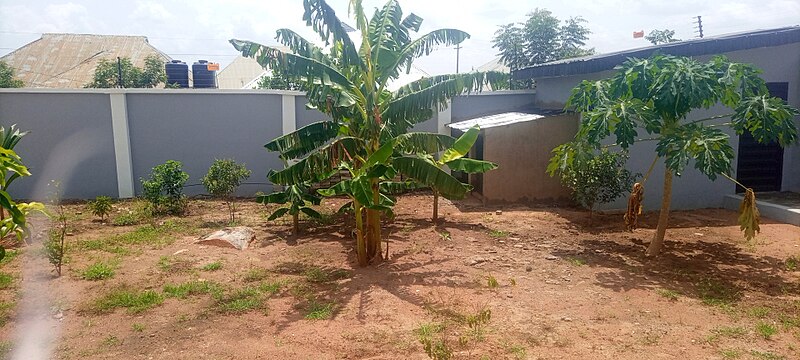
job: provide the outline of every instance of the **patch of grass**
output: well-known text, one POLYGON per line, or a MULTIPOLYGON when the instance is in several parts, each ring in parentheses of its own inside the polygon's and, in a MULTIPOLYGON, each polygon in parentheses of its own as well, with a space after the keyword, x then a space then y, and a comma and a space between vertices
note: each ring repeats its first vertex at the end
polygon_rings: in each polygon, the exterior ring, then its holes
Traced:
POLYGON ((240 289, 225 292, 221 292, 214 295, 216 302, 217 310, 223 313, 236 314, 245 313, 254 310, 261 310, 266 313, 268 309, 266 302, 267 296, 277 293, 280 289, 279 285, 276 289, 275 284, 269 285, 262 284, 256 287, 250 286, 240 289))
POLYGON ((117 337, 113 335, 109 335, 109 336, 105 338, 102 342, 102 345, 107 347, 111 347, 119 345, 121 342, 117 337))
POLYGON ((580 258, 568 257, 566 260, 571 264, 575 266, 581 266, 586 265, 586 261, 580 258))
POLYGON ((672 290, 668 289, 656 289, 656 293, 661 296, 671 301, 677 301, 680 295, 677 291, 672 290))
POLYGON ((175 256, 161 256, 157 263, 157 267, 163 272, 171 273, 178 272, 183 272, 192 270, 192 263, 187 260, 183 260, 179 259, 175 256))
POLYGON ((147 221, 153 217, 152 212, 147 202, 143 201, 136 201, 130 204, 130 209, 123 213, 117 216, 112 220, 112 224, 116 226, 124 226, 137 225, 147 221))
POLYGON ((96 313, 107 313, 119 308, 125 308, 131 313, 139 313, 159 305, 164 302, 164 295, 151 290, 138 291, 126 288, 118 288, 96 299, 89 309, 96 313))
POLYGON ((122 234, 113 235, 97 239, 87 240, 80 242, 78 247, 80 250, 97 251, 103 251, 127 256, 130 252, 129 247, 138 246, 145 246, 153 248, 161 248, 173 243, 175 240, 174 234, 184 228, 175 222, 169 220, 158 226, 154 226, 149 224, 138 227, 134 231, 122 234))
POLYGON ((145 329, 145 325, 141 323, 133 323, 132 326, 132 330, 135 332, 143 332, 145 329))
POLYGON ((10 354, 12 349, 13 349, 13 343, 10 341, 1 341, 0 344, 0 359, 5 359, 10 358, 10 354))
POLYGON ((525 347, 520 345, 509 345, 506 349, 506 351, 516 359, 522 360, 527 358, 527 352, 525 347))
POLYGON ((783 314, 778 315, 778 319, 781 323, 782 326, 787 329, 794 328, 800 328, 800 315, 795 316, 793 317, 789 315, 783 314))
POLYGON ((8 288, 12 286, 13 284, 13 277, 11 274, 3 273, 5 272, 0 272, 0 290, 8 288))
POLYGON ((497 280, 494 276, 490 275, 488 276, 487 277, 487 286, 492 289, 499 287, 499 284, 497 280))
POLYGON ((786 359, 784 356, 767 351, 762 352, 762 351, 755 350, 751 350, 750 353, 752 356, 758 359, 769 360, 782 360, 786 359))
POLYGON ((4 326, 7 323, 11 316, 11 312, 15 305, 16 304, 12 302, 8 302, 1 300, 0 301, 0 328, 4 326))
POLYGON ((307 281, 313 283, 324 283, 338 280, 348 278, 350 277, 350 273, 345 270, 341 269, 335 269, 331 270, 318 267, 314 266, 310 266, 304 271, 304 275, 307 281))
POLYGON ((248 282, 255 282, 264 280, 270 277, 270 273, 267 269, 261 268, 251 268, 243 277, 243 281, 248 282))
POLYGON ((20 255, 22 250, 6 249, 5 254, 5 256, 1 259, 0 260, 0 266, 7 264, 11 262, 17 257, 20 255))
POLYGON ((96 281, 110 278, 115 275, 115 271, 113 266, 109 264, 102 262, 96 262, 82 271, 80 275, 84 280, 96 281))
POLYGON ((754 307, 750 309, 749 308, 748 314, 753 317, 761 319, 765 318, 770 315, 771 309, 767 307, 760 306, 758 307, 754 307))
POLYGON ((258 286, 258 290, 263 293, 270 295, 274 295, 279 293, 282 289, 285 284, 285 281, 276 281, 274 282, 264 282, 258 286))
POLYGON ((737 359, 741 357, 741 353, 738 350, 734 349, 724 349, 720 351, 720 355, 721 355, 723 359, 737 359))
POLYGON ((184 299, 190 296, 195 296, 205 294, 218 294, 223 290, 220 285, 209 281, 198 281, 191 281, 180 284, 169 284, 164 286, 163 291, 166 296, 175 298, 184 299))
POLYGON ((324 303, 314 300, 310 300, 308 306, 308 312, 305 316, 306 319, 313 320, 326 320, 331 318, 336 305, 335 302, 324 303))
POLYGON ((700 281, 697 285, 697 290, 702 302, 706 305, 719 307, 723 309, 723 310, 728 309, 741 299, 741 293, 713 279, 709 279, 707 278, 700 281))
POLYGON ((495 238, 504 238, 509 237, 510 233, 506 231, 494 229, 490 229, 488 233, 489 236, 495 238))
POLYGON ((222 269, 223 266, 221 261, 216 261, 211 263, 207 264, 202 267, 201 268, 202 271, 208 271, 206 272, 216 271, 222 269))
POLYGON ((785 269, 788 271, 797 271, 800 267, 800 256, 791 256, 785 260, 785 269))
POLYGON ((770 340, 778 331, 777 327, 771 324, 761 321, 756 326, 756 331, 760 336, 766 340, 770 340))
POLYGON ((717 335, 726 337, 731 338, 742 338, 747 335, 747 330, 741 327, 725 326, 721 326, 711 331, 717 335))

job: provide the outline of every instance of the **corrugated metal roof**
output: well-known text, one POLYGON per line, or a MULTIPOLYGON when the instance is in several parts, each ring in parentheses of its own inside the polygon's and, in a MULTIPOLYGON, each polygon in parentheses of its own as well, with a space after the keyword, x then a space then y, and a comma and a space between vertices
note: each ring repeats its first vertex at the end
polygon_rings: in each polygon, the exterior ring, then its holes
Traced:
POLYGON ((108 35, 47 33, 40 38, 8 54, 0 59, 6 62, 15 69, 16 77, 25 82, 25 87, 50 88, 81 88, 93 80, 95 67, 101 58, 114 59, 118 57, 125 57, 130 58, 133 64, 140 67, 144 66, 144 60, 149 55, 155 55, 167 61, 169 57, 151 45, 145 36, 128 36, 108 35))
POLYGON ((629 58, 646 58, 657 52, 679 56, 696 56, 714 54, 720 54, 733 51, 783 45, 793 43, 800 42, 800 26, 778 28, 726 34, 717 36, 682 41, 622 51, 577 58, 567 59, 546 63, 514 71, 512 75, 513 79, 529 79, 586 74, 612 69, 629 58))
POLYGON ((517 112, 507 112, 498 114, 483 116, 454 123, 447 124, 448 127, 461 131, 465 131, 474 126, 477 125, 482 129, 490 128, 500 126, 509 125, 517 123, 531 121, 543 118, 553 114, 552 112, 545 112, 541 114, 517 112))

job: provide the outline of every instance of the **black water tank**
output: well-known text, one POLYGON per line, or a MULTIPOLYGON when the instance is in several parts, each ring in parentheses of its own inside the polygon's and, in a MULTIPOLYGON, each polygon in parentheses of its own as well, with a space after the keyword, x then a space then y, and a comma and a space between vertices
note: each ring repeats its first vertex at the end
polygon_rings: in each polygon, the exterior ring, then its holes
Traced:
POLYGON ((193 79, 193 88, 216 88, 216 71, 208 71, 208 65, 209 65, 207 60, 199 60, 192 65, 193 79))
POLYGON ((175 86, 174 84, 181 88, 189 88, 189 83, 188 66, 186 63, 179 60, 173 60, 165 64, 165 68, 167 79, 167 85, 175 86))

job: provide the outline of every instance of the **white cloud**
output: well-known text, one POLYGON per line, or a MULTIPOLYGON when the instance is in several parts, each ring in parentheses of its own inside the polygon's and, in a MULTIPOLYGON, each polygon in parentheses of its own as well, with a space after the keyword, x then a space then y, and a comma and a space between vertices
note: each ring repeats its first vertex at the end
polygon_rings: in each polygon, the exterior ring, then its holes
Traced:
POLYGON ((159 21, 163 22, 170 21, 173 17, 172 13, 165 8, 163 4, 153 1, 138 1, 132 16, 133 19, 142 19, 159 21))

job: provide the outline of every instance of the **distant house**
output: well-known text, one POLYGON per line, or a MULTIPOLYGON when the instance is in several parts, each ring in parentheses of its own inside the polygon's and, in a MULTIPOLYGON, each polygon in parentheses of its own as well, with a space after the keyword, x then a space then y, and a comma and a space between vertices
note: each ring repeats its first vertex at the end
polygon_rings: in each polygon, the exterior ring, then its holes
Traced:
POLYGON ((151 45, 145 36, 130 36, 83 34, 47 33, 36 40, 8 54, 0 59, 6 62, 15 69, 16 77, 24 82, 26 87, 43 88, 80 88, 92 81, 97 63, 102 59, 115 59, 120 56, 130 58, 133 64, 140 67, 144 66, 144 60, 149 55, 155 55, 166 61, 171 60, 168 56, 151 45))
MULTIPOLYGON (((223 89, 251 89, 255 88, 261 78, 266 76, 270 76, 271 72, 260 65, 254 58, 239 56, 217 74, 217 78, 218 88, 223 89)), ((288 47, 277 46, 279 50, 286 52, 290 51, 288 47)))
MULTIPOLYGON (((557 61, 538 65, 514 71, 513 78, 521 80, 534 79, 537 85, 533 99, 535 107, 544 111, 563 109, 571 90, 582 81, 606 78, 613 74, 613 68, 631 57, 645 58, 657 52, 674 55, 695 57, 701 60, 707 60, 716 55, 725 55, 732 61, 750 63, 763 70, 762 76, 766 81, 772 95, 783 99, 796 108, 800 108, 800 26, 745 32, 683 41, 611 53, 557 61)), ((756 143, 749 134, 738 135, 728 130, 732 145, 737 154, 733 165, 736 177, 743 183, 753 187, 757 192, 784 191, 800 192, 800 146, 793 146, 783 149, 774 144, 761 145, 756 143)), ((674 181, 672 205, 677 209, 686 209, 729 206, 735 203, 737 188, 727 180, 711 181, 692 167, 691 163, 682 175, 674 181)), ((645 172, 652 160, 655 143, 636 143, 631 149, 628 167, 635 172, 645 172)), ((661 198, 661 186, 654 183, 646 190, 645 207, 652 209, 657 208, 661 198)), ((730 113, 720 106, 691 113, 688 120, 730 113)), ((544 169, 536 168, 531 175, 520 169, 502 174, 507 177, 526 177, 534 183, 544 169)), ((576 113, 563 116, 564 127, 575 128, 579 118, 576 113)), ((663 178, 663 166, 657 166, 652 178, 663 178)), ((501 175, 504 164, 500 163, 501 168, 485 176, 501 175)), ((621 200, 609 207, 625 208, 621 200)), ((529 131, 516 124, 511 124, 520 131, 529 131)), ((795 209, 798 223, 800 223, 800 209, 795 209)), ((487 132, 486 144, 492 140, 487 132)), ((544 197, 548 194, 535 194, 544 197)))

